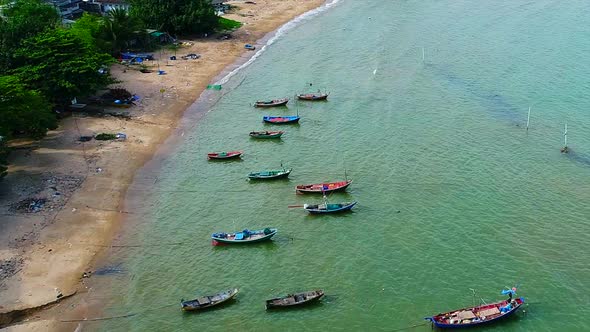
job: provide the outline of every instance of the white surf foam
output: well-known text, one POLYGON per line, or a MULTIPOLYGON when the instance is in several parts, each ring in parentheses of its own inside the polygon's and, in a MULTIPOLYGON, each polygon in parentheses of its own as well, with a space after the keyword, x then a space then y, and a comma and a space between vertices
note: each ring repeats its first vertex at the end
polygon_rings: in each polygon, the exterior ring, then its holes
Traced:
POLYGON ((335 5, 342 0, 332 0, 315 9, 309 11, 295 18, 281 26, 269 40, 247 61, 226 75, 214 84, 218 85, 222 85, 226 83, 235 75, 240 71, 248 66, 256 60, 259 56, 263 54, 267 47, 271 45, 288 31, 294 28, 303 22, 310 19, 327 10, 335 5))

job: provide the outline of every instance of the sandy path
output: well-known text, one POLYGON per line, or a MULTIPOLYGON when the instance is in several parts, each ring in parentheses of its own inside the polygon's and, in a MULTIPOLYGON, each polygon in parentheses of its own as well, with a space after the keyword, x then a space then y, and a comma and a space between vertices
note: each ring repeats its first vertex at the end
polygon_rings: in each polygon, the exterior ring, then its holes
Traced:
MULTIPOLYGON (((0 185, 0 327, 8 318, 5 313, 40 306, 55 301, 58 296, 71 294, 81 289, 81 275, 91 269, 93 259, 113 240, 121 220, 122 200, 136 170, 146 163, 175 127, 184 112, 213 78, 244 53, 243 44, 254 42, 296 16, 322 4, 324 0, 255 0, 256 4, 246 4, 240 1, 230 2, 239 8, 226 16, 244 23, 231 40, 198 40, 176 52, 179 60, 166 62, 171 54, 163 53, 159 65, 167 75, 145 74, 115 64, 110 72, 122 82, 118 85, 142 97, 139 104, 129 109, 131 120, 114 117, 89 117, 77 114, 62 121, 60 127, 40 142, 29 142, 11 156, 9 174, 0 185), (84 143, 76 141, 80 135, 93 135, 102 132, 124 132, 129 138, 125 141, 92 141, 84 143), (30 197, 48 199, 39 212, 24 213, 10 208, 17 202, 30 197), (180 54, 197 53, 203 56, 197 60, 180 60, 180 54)), ((76 324, 62 325, 50 317, 46 320, 11 327, 10 331, 23 330, 75 330, 76 324)))

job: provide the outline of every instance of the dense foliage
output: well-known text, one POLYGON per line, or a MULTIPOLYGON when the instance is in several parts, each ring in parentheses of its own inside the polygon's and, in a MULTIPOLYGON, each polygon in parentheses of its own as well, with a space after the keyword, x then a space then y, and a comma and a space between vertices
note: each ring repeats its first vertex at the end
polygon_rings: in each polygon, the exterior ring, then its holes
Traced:
POLYGON ((60 19, 59 15, 55 8, 39 0, 18 0, 6 6, 0 18, 0 74, 3 74, 13 67, 11 55, 14 49, 18 48, 22 40, 33 36, 44 31, 52 29, 58 26, 60 19))
POLYGON ((166 31, 172 34, 196 34, 212 32, 218 27, 219 21, 211 4, 210 0, 177 0, 173 1, 165 0, 130 0, 131 7, 130 14, 143 22, 146 27, 166 31))
POLYGON ((109 76, 99 73, 100 68, 109 64, 113 59, 107 54, 98 52, 95 46, 86 42, 71 31, 61 28, 48 31, 23 41, 22 45, 15 53, 15 61, 19 66, 14 72, 27 86, 42 93, 50 101, 56 105, 66 105, 72 98, 88 95, 105 86, 111 82, 109 76))
POLYGON ((0 136, 2 136, 4 141, 11 138, 16 133, 23 132, 34 138, 40 138, 44 136, 48 128, 54 128, 56 125, 56 119, 51 110, 51 106, 41 94, 33 90, 28 89, 15 75, 10 76, 0 76, 0 136))

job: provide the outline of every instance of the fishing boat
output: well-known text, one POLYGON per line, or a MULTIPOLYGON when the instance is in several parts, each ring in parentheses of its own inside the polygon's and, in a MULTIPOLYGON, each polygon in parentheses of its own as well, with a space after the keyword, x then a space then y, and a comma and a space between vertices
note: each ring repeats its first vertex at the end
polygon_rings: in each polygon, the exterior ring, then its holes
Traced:
POLYGON ((254 180, 277 179, 284 178, 288 177, 292 170, 291 168, 289 169, 282 167, 282 169, 278 170, 268 170, 257 172, 251 172, 248 176, 249 179, 254 180))
POLYGON ((352 209, 357 203, 355 200, 354 202, 334 203, 328 203, 312 205, 313 204, 304 204, 303 208, 307 211, 312 214, 320 214, 335 213, 348 211, 352 209))
POLYGON ((254 138, 268 139, 279 138, 284 134, 284 131, 254 131, 249 133, 250 136, 254 138))
POLYGON ((314 184, 298 185, 296 187, 296 193, 328 193, 340 191, 345 191, 348 186, 352 183, 352 180, 345 180, 347 181, 331 182, 314 184))
POLYGON ((209 153, 207 155, 208 159, 226 159, 239 158, 243 153, 243 151, 233 151, 229 152, 209 153))
POLYGON ((302 93, 297 95, 297 98, 301 100, 314 101, 327 100, 329 93, 322 93, 319 91, 315 93, 302 93))
POLYGON ((248 230, 246 229, 240 232, 230 233, 216 233, 212 234, 213 245, 217 245, 219 243, 237 244, 248 243, 256 243, 265 241, 269 240, 279 231, 275 228, 265 228, 262 230, 248 230))
POLYGON ((490 323, 507 318, 516 312, 524 304, 525 300, 521 297, 516 299, 499 301, 494 303, 487 304, 460 309, 438 314, 431 317, 427 317, 424 319, 431 321, 433 325, 439 328, 456 328, 471 327, 490 323))
POLYGON ((264 122, 276 124, 284 124, 297 123, 300 119, 301 118, 297 115, 295 116, 264 116, 263 119, 264 122))
POLYGON ((283 106, 287 104, 289 100, 288 98, 282 98, 280 99, 275 99, 268 101, 256 101, 254 105, 256 107, 270 107, 283 106))
POLYGON ((312 290, 314 291, 303 292, 301 293, 289 294, 283 297, 274 298, 266 301, 266 309, 285 308, 307 304, 314 302, 320 299, 324 294, 324 290, 312 290))
POLYGON ((205 309, 213 307, 221 304, 230 300, 236 296, 239 290, 236 288, 225 291, 212 295, 199 297, 193 300, 185 301, 183 298, 181 301, 181 306, 182 310, 187 311, 196 311, 205 309))

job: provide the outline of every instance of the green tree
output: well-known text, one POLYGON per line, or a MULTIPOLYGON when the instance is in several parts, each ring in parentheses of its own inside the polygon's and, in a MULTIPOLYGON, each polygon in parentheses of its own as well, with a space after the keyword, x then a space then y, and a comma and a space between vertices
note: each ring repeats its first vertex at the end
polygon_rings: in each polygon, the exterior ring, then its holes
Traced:
MULTIPOLYGON (((38 92, 31 90, 15 76, 0 76, 0 135, 2 138, 2 148, 4 142, 12 137, 15 132, 22 133, 34 138, 38 139, 44 136, 48 129, 52 129, 56 127, 56 120, 55 116, 52 112, 50 103, 38 92)), ((0 154, 5 151, 0 151, 0 154)))
POLYGON ((117 8, 108 12, 108 15, 104 19, 102 35, 105 41, 109 43, 112 54, 117 54, 123 50, 128 48, 132 43, 144 38, 145 33, 140 20, 135 17, 130 16, 128 12, 123 9, 117 8))
POLYGON ((71 99, 89 95, 111 83, 112 79, 106 74, 99 73, 99 69, 113 62, 113 58, 107 54, 99 52, 94 45, 85 40, 70 30, 59 28, 54 30, 48 31, 23 41, 22 47, 15 51, 15 60, 19 66, 14 72, 26 86, 40 92, 51 102, 56 105, 67 105, 71 99))
POLYGON ((82 17, 75 21, 75 23, 71 26, 70 30, 87 44, 93 44, 100 50, 104 52, 111 52, 111 45, 105 40, 104 35, 105 30, 104 19, 102 16, 94 15, 88 13, 84 13, 82 17))
POLYGON ((210 32, 216 29, 218 25, 218 19, 210 0, 177 0, 173 1, 165 0, 130 0, 131 7, 130 12, 131 16, 136 17, 142 21, 144 25, 150 28, 166 31, 173 34, 184 34, 203 33, 210 32))
POLYGON ((55 8, 39 0, 17 0, 12 3, 8 3, 0 16, 0 74, 5 73, 13 67, 12 60, 12 53, 20 44, 25 39, 58 26, 60 21, 60 17, 55 8))

